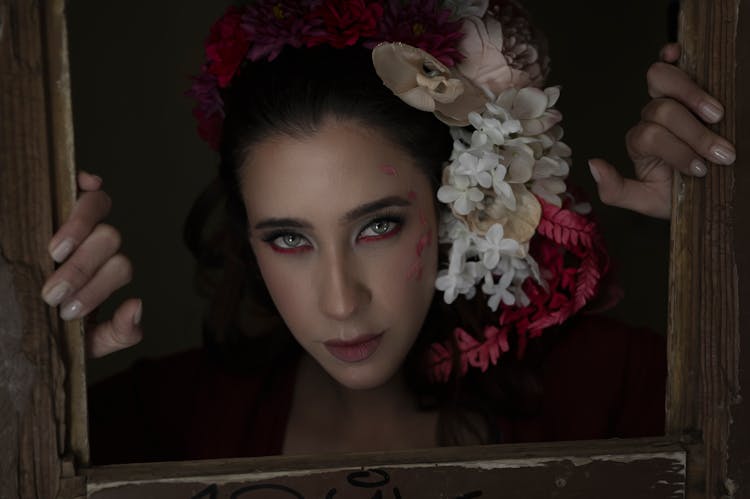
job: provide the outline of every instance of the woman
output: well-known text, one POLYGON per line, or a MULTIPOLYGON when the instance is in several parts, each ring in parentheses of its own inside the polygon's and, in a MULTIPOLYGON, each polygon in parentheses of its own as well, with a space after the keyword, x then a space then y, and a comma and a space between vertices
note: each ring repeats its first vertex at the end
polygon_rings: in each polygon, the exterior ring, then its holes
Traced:
MULTIPOLYGON (((212 61, 203 70, 215 86, 197 86, 195 94, 223 107, 223 115, 208 105, 197 109, 203 135, 221 149, 221 179, 226 193, 230 228, 221 243, 225 274, 213 301, 231 311, 208 321, 209 331, 222 339, 224 361, 240 346, 250 348, 236 356, 251 372, 236 374, 201 358, 180 358, 140 372, 139 390, 159 378, 201 373, 178 403, 214 401, 218 419, 195 410, 189 421, 143 454, 121 442, 109 446, 120 453, 114 460, 142 459, 389 449, 528 440, 641 435, 659 433, 663 364, 657 340, 606 321, 572 317, 593 304, 608 264, 593 232, 590 244, 565 248, 580 267, 592 267, 590 288, 534 318, 523 313, 538 296, 551 296, 569 268, 541 235, 554 214, 581 221, 559 178, 566 174, 565 150, 553 128, 559 118, 550 108, 555 91, 505 92, 540 85, 545 72, 542 46, 514 4, 426 7, 443 38, 432 44, 412 29, 415 46, 395 45, 399 14, 372 3, 349 11, 340 3, 324 2, 285 38, 263 30, 298 14, 261 1, 244 10, 230 10, 212 31, 207 52, 212 61), (249 296, 262 305, 266 290, 285 325, 260 339, 246 340, 240 297, 249 296), (544 142, 551 175, 513 177, 526 167, 516 161, 531 143, 544 142), (492 51, 493 39, 504 31, 527 37, 529 52, 492 51), (631 377, 637 363, 648 366, 643 379, 622 383, 622 395, 599 404, 611 378, 631 377), (583 385, 574 366, 593 355, 612 363, 589 371, 583 385), (639 343, 645 354, 614 360, 603 351, 639 343), (524 96, 549 100, 535 116, 523 115, 524 96), (259 411, 258 399, 274 408, 268 421, 247 418, 259 411), (202 438, 195 433, 210 421, 228 428, 202 438), (357 31, 339 29, 343 10, 355 17, 357 31), (436 193, 448 218, 441 231, 436 193), (549 402, 562 393, 573 410, 549 402), (523 363, 504 353, 529 350, 523 363), (462 169, 480 164, 492 164, 469 175, 462 169), (561 393, 550 379, 567 377, 561 393), (544 329, 544 342, 525 343, 544 329), (238 395, 253 401, 229 407, 238 395), (534 361, 544 362, 543 373, 535 372, 534 361), (441 168, 450 156, 454 170, 441 168), (578 391, 584 394, 580 402, 570 403, 578 391)), ((701 158, 732 163, 732 146, 707 130, 685 105, 711 123, 721 118, 721 106, 670 65, 657 63, 649 73, 652 101, 627 139, 641 182, 625 181, 603 160, 589 164, 603 200, 657 216, 668 216, 671 164, 701 176, 706 168, 701 158)), ((42 294, 66 319, 83 316, 129 278, 129 262, 117 253, 117 232, 99 223, 108 205, 97 178, 81 175, 82 196, 71 218, 50 243, 53 259, 66 262, 47 282, 42 294)), ((111 321, 88 334, 89 352, 93 357, 131 344, 140 337, 141 303, 134 299, 122 304, 111 321)), ((122 383, 105 387, 108 404, 124 400, 122 383)), ((674 62, 678 49, 669 45, 663 59, 674 62)), ((165 426, 180 411, 164 411, 165 426)), ((127 436, 154 434, 139 427, 127 436)), ((213 256, 194 244, 200 258, 213 256)), ((92 425, 103 419, 93 408, 92 425)))

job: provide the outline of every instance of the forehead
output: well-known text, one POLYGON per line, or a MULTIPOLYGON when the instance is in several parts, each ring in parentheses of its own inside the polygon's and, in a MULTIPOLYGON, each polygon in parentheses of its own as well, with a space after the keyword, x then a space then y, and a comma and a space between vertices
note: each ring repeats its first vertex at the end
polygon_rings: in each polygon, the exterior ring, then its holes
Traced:
POLYGON ((241 176, 241 188, 250 217, 267 215, 280 216, 286 214, 292 216, 310 215, 319 212, 344 212, 360 204, 385 196, 397 194, 406 195, 408 191, 424 185, 429 189, 429 182, 409 154, 390 140, 381 132, 348 122, 327 122, 313 136, 302 138, 276 136, 262 142, 254 147, 246 159, 241 176))

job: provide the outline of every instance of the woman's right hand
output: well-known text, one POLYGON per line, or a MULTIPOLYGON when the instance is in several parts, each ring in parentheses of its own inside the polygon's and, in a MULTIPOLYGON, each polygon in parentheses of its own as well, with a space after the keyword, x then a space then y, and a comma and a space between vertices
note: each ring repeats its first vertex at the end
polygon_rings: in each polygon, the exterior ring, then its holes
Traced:
MULTIPOLYGON (((99 177, 80 171, 77 178, 81 193, 68 219, 53 236, 49 244, 49 252, 54 260, 61 264, 42 286, 42 298, 51 306, 60 306, 60 317, 66 321, 85 317, 93 311, 116 290, 130 282, 132 275, 132 266, 128 258, 118 252, 121 244, 121 236, 114 227, 101 223, 110 211, 111 201, 108 195, 101 190, 102 181, 99 177)), ((111 319, 88 328, 86 332, 86 352, 88 357, 100 357, 131 346, 139 342, 143 336, 140 324, 142 313, 142 301, 133 297, 120 304, 111 319)))

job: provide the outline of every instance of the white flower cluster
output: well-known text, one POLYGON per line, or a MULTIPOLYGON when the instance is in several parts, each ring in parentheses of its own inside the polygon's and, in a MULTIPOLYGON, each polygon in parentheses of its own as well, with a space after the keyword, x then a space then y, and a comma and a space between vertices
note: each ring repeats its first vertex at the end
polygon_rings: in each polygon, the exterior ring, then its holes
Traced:
POLYGON ((488 305, 494 312, 500 304, 526 306, 530 301, 522 289, 523 282, 530 276, 543 285, 537 262, 528 254, 529 242, 540 220, 541 206, 533 193, 548 202, 560 206, 569 167, 570 148, 562 142, 561 114, 552 108, 559 96, 559 89, 555 87, 544 89, 527 87, 522 89, 511 88, 489 101, 482 113, 473 112, 469 114, 470 127, 451 127, 454 143, 453 153, 443 175, 443 183, 437 194, 439 200, 450 207, 441 217, 440 243, 452 243, 448 268, 440 271, 435 284, 438 290, 443 291, 446 303, 452 303, 459 294, 472 299, 478 284, 488 297, 488 305))

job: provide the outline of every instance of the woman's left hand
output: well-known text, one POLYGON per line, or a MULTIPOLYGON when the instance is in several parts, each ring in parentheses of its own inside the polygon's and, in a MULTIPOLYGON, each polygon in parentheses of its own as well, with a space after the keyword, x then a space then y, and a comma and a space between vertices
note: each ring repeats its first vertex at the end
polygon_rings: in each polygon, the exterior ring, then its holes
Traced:
POLYGON ((614 167, 603 159, 591 159, 589 163, 592 175, 597 183, 600 198, 604 203, 632 210, 647 215, 667 219, 671 216, 672 182, 673 168, 687 175, 701 177, 707 174, 707 161, 719 165, 729 165, 735 162, 735 150, 732 144, 709 129, 706 124, 718 123, 723 117, 724 111, 722 104, 704 91, 680 69, 672 64, 679 59, 681 50, 679 44, 668 44, 661 50, 661 61, 653 64, 647 74, 648 90, 652 99, 642 110, 641 121, 628 131, 626 138, 627 151, 634 163, 636 179, 623 178, 614 167))

